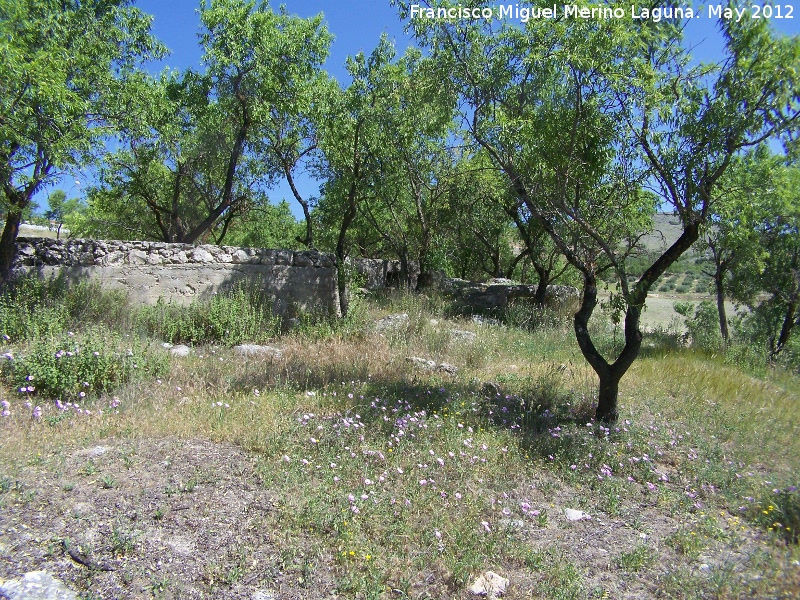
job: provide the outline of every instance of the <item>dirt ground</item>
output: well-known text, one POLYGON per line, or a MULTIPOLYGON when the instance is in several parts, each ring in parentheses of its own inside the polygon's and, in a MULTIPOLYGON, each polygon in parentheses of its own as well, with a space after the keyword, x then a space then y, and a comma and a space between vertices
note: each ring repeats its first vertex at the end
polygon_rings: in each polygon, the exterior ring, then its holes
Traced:
MULTIPOLYGON (((280 491, 265 488, 257 473, 267 465, 237 447, 200 440, 139 440, 108 440, 102 445, 63 453, 60 465, 28 465, 13 481, 5 480, 0 515, 0 579, 11 579, 29 571, 46 570, 89 599, 158 598, 256 600, 300 598, 338 598, 336 580, 339 566, 333 556, 309 548, 322 546, 298 540, 296 531, 288 545, 281 528, 282 502, 280 491)), ((751 555, 765 541, 758 532, 748 531, 735 551, 724 545, 708 549, 693 561, 677 554, 663 543, 681 524, 643 500, 634 519, 625 520, 596 513, 590 521, 568 522, 562 515, 574 495, 562 487, 539 500, 551 502, 553 517, 545 529, 510 520, 508 530, 525 538, 534 550, 547 548, 581 568, 585 589, 612 590, 610 598, 656 598, 663 578, 679 564, 688 573, 703 576, 703 570, 723 568, 735 576, 752 577, 751 555), (645 543, 660 548, 656 565, 629 576, 612 567, 622 551, 645 543)), ((432 564, 430 572, 410 574, 413 598, 471 598, 465 589, 455 589, 432 564)), ((511 563, 494 568, 511 582, 506 598, 538 598, 537 589, 549 575, 511 563)), ((381 598, 409 597, 388 590, 381 598)))

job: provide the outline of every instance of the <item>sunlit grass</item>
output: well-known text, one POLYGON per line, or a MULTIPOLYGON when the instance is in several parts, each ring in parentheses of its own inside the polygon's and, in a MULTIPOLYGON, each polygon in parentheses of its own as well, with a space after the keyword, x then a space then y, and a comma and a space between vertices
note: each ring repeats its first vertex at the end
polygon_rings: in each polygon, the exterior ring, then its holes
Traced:
POLYGON ((634 574, 659 582, 671 597, 773 597, 798 577, 787 565, 798 558, 796 547, 781 547, 782 532, 772 525, 792 509, 791 500, 778 504, 775 488, 783 493, 797 483, 800 387, 795 376, 778 372, 756 378, 724 364, 721 358, 675 349, 648 352, 621 381, 621 422, 608 429, 591 422, 597 381, 578 353, 568 324, 533 331, 445 318, 433 301, 408 296, 389 306, 368 305, 361 325, 322 336, 303 330, 271 341, 283 350, 281 358, 242 358, 221 345, 197 345, 189 358, 171 358, 169 372, 155 380, 141 379, 65 412, 40 398, 41 416, 10 388, 0 391, 10 404, 10 414, 0 422, 1 474, 13 479, 29 464, 57 472, 64 453, 108 440, 201 439, 237 444, 257 457, 260 482, 277 493, 285 565, 307 581, 322 562, 335 571, 339 593, 347 597, 452 597, 461 593, 474 574, 489 569, 513 573, 529 593, 546 598, 614 597, 623 584, 596 585, 586 567, 563 539, 576 530, 564 517, 564 508, 578 509, 625 528, 627 545, 612 548, 606 566, 622 581, 634 574), (739 548, 758 549, 760 560, 723 576, 698 575, 699 559, 739 548), (405 360, 409 355, 457 365, 457 375, 421 370, 405 360), (410 319, 396 331, 375 331, 371 323, 383 315, 406 311, 410 319), (476 333, 475 342, 451 335, 453 328, 476 333), (765 510, 770 520, 756 518, 765 510))

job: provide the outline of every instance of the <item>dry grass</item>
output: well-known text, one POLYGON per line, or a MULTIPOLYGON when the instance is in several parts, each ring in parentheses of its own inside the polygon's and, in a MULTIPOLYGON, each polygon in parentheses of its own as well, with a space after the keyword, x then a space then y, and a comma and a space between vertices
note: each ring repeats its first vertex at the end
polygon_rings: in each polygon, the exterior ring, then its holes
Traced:
POLYGON ((140 381, 85 405, 93 414, 60 413, 48 405, 38 420, 15 398, 0 439, 0 501, 15 517, 0 516, 0 531, 18 530, 22 523, 37 527, 36 537, 58 543, 94 532, 93 557, 114 563, 115 572, 89 574, 58 550, 0 535, 0 577, 14 574, 12 547, 24 548, 26 568, 58 568, 85 597, 248 598, 261 589, 284 598, 467 598, 466 586, 474 574, 491 568, 512 580, 508 598, 790 598, 800 584, 799 551, 746 519, 745 496, 768 497, 770 487, 794 484, 800 455, 797 377, 779 372, 756 379, 713 358, 685 351, 650 351, 622 381, 622 419, 616 432, 586 423, 597 383, 577 351, 568 325, 533 332, 441 318, 432 300, 404 298, 389 306, 370 306, 359 325, 326 335, 308 331, 273 340, 283 350, 280 358, 245 359, 220 346, 199 346, 188 359, 171 359, 169 374, 156 381, 140 381), (180 538, 190 545, 214 539, 213 528, 262 528, 266 537, 245 533, 189 558, 160 541, 180 538), (95 503, 93 514, 47 533, 47 511, 65 510, 73 503, 95 503), (406 312, 410 318, 395 330, 376 331, 371 323, 389 312, 406 312), (408 355, 457 365, 457 375, 413 367, 408 355), (573 523, 564 519, 564 508, 585 510, 595 518, 573 523), (236 498, 242 501, 212 518, 215 498, 236 498), (187 502, 210 517, 187 521, 180 511, 187 502), (154 551, 164 560, 157 581, 148 569, 154 551), (179 471, 161 468, 160 454, 180 463, 179 471), (112 448, 89 464, 85 449, 112 448), (253 511, 269 498, 269 512, 256 520, 253 511), (475 342, 465 341, 451 330, 473 331, 475 342), (483 388, 486 381, 494 381, 501 390, 483 388))

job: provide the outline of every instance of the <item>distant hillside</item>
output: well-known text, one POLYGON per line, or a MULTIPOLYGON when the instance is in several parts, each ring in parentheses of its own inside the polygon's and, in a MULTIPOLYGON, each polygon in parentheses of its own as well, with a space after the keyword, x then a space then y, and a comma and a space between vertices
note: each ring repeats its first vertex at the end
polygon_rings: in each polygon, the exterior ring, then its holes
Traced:
POLYGON ((682 232, 680 221, 678 216, 671 213, 659 213, 654 216, 654 231, 643 238, 643 242, 646 249, 652 251, 662 251, 668 247, 676 241, 682 232))

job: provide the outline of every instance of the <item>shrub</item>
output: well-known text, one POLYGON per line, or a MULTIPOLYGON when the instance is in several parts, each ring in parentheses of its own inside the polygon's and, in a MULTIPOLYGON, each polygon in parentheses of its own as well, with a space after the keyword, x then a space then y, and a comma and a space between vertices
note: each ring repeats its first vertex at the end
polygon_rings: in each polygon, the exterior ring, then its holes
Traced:
POLYGON ((790 486, 784 489, 774 489, 766 494, 758 501, 751 502, 747 509, 747 514, 750 520, 789 543, 797 544, 800 539, 800 493, 796 486, 790 486))
POLYGON ((503 320, 507 325, 530 331, 536 331, 542 329, 554 329, 563 327, 565 323, 569 321, 569 316, 560 314, 558 312, 546 307, 538 306, 531 301, 525 302, 510 302, 503 313, 503 320))
POLYGON ((280 319, 272 314, 270 300, 254 286, 236 285, 229 290, 215 295, 209 300, 194 302, 188 306, 181 306, 161 301, 154 306, 145 306, 138 309, 134 319, 136 328, 147 335, 173 343, 189 343, 198 344, 218 342, 231 346, 247 342, 263 341, 275 336, 280 330, 280 319))
POLYGON ((71 285, 64 276, 48 279, 42 279, 32 275, 19 279, 0 296, 0 334, 13 342, 18 342, 43 337, 57 335, 70 329, 79 329, 81 323, 103 323, 114 330, 124 326, 129 309, 126 294, 120 291, 102 290, 97 282, 81 282, 71 285))
POLYGON ((110 392, 117 387, 137 377, 148 376, 152 377, 164 374, 168 366, 167 355, 162 352, 151 352, 142 342, 125 346, 121 337, 101 325, 82 333, 74 334, 70 332, 61 335, 42 338, 31 343, 27 350, 17 356, 7 354, 0 370, 3 379, 24 395, 37 395, 66 400, 82 398, 91 394, 110 392))
POLYGON ((677 302, 673 304, 674 311, 685 317, 685 325, 691 338, 693 347, 708 351, 718 350, 722 344, 721 335, 719 331, 719 322, 717 309, 711 301, 702 301, 696 307, 692 316, 692 302, 677 302))

